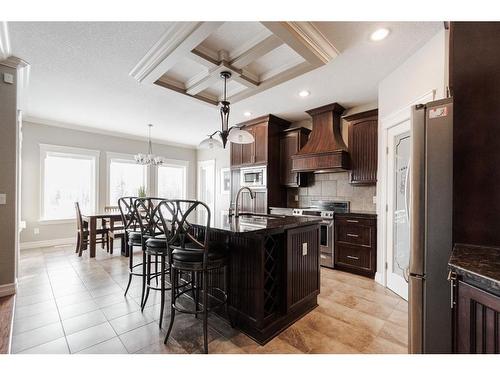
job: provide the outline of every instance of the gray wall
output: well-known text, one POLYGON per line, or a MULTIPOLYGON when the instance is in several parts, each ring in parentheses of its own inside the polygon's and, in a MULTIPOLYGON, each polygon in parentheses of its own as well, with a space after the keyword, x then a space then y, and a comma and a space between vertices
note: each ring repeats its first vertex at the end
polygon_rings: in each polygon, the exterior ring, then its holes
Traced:
MULTIPOLYGON (((40 214, 40 155, 39 144, 48 144, 91 149, 100 151, 99 172, 99 205, 101 209, 106 205, 107 189, 107 171, 106 152, 110 152, 134 154, 140 152, 144 152, 146 147, 146 141, 134 140, 115 136, 105 135, 84 131, 51 126, 27 122, 23 122, 22 131, 23 136, 22 159, 21 217, 26 223, 26 227, 21 233, 21 242, 43 241, 73 237, 75 233, 75 222, 60 224, 43 224, 39 222, 40 214), (39 228, 39 235, 34 234, 34 228, 39 228)), ((188 198, 196 198, 196 148, 185 148, 154 143, 152 148, 155 154, 172 159, 189 161, 187 181, 188 193, 188 198)), ((152 189, 149 194, 155 195, 156 185, 155 174, 152 170, 149 185, 152 189)))
POLYGON ((0 64, 0 153, 1 157, 0 168, 0 193, 6 194, 6 204, 0 206, 0 295, 14 293, 13 286, 16 276, 17 232, 17 153, 17 147, 18 143, 17 134, 17 88, 16 81, 12 84, 5 83, 3 78, 5 73, 11 74, 16 77, 17 70, 0 64))

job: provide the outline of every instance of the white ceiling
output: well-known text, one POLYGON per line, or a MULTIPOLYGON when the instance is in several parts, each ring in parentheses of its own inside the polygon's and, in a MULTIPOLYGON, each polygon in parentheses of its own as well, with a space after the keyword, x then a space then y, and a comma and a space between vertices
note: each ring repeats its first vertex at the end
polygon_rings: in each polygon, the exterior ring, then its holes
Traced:
MULTIPOLYGON (((196 146, 204 136, 220 127, 220 117, 216 107, 185 95, 153 85, 138 84, 128 73, 171 25, 166 22, 113 22, 99 23, 13 22, 8 24, 13 54, 31 63, 30 83, 27 92, 25 116, 60 123, 143 137, 147 132, 146 123, 154 123, 153 137, 162 141, 196 146)), ((231 124, 244 121, 243 112, 250 111, 253 117, 271 113, 291 121, 306 119, 305 110, 333 102, 338 102, 347 108, 376 101, 378 83, 444 26, 439 22, 403 22, 399 23, 347 22, 314 22, 316 26, 341 53, 329 64, 231 105, 231 124), (369 40, 369 33, 381 25, 391 28, 391 35, 382 42, 374 43, 369 40), (298 91, 308 89, 312 94, 306 98, 299 98, 298 91)), ((231 45, 231 39, 220 33, 217 38, 231 45)), ((241 29, 247 33, 252 30, 241 29)))

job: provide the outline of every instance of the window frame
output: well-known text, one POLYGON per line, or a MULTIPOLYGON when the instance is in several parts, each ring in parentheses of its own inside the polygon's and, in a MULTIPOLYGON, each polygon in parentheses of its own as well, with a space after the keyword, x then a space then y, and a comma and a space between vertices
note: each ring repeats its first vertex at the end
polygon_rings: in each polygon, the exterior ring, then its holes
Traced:
POLYGON ((93 159, 94 163, 94 185, 94 210, 98 211, 99 203, 99 178, 100 150, 73 147, 41 143, 39 144, 40 158, 39 202, 39 224, 53 224, 74 223, 77 218, 69 218, 49 219, 44 217, 45 183, 45 160, 47 155, 51 153, 60 154, 70 156, 79 156, 83 159, 93 159))
MULTIPOLYGON (((133 154, 122 153, 112 152, 106 152, 106 182, 105 205, 109 205, 113 206, 110 201, 110 171, 111 161, 114 159, 129 160, 135 163, 135 159, 133 154)), ((145 184, 146 196, 151 194, 150 186, 151 166, 146 164, 146 169, 145 184)))
POLYGON ((155 176, 155 189, 156 195, 160 198, 165 198, 160 196, 159 190, 159 174, 160 168, 165 167, 185 167, 184 186, 184 197, 181 199, 188 199, 188 181, 189 165, 189 161, 185 160, 173 159, 163 159, 164 161, 162 165, 156 167, 155 176))

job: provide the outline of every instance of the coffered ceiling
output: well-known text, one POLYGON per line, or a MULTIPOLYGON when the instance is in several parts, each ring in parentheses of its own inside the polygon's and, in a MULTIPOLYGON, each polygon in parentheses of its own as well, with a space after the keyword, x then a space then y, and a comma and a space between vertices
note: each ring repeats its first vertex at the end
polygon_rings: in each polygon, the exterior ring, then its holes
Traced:
POLYGON ((379 82, 390 73, 443 27, 441 22, 324 22, 302 23, 215 22, 9 22, 7 26, 11 53, 31 64, 31 72, 25 100, 24 115, 27 120, 134 137, 147 137, 147 123, 154 123, 153 137, 156 141, 195 146, 208 134, 220 128, 220 115, 213 101, 219 97, 222 83, 214 73, 222 61, 235 73, 228 87, 231 98, 230 125, 255 117, 271 113, 290 121, 296 121, 308 118, 305 110, 337 101, 346 108, 376 102, 379 82), (391 34, 383 41, 375 44, 369 40, 369 34, 379 26, 389 27, 391 34), (158 84, 163 81, 176 83, 175 90, 158 84), (302 90, 308 90, 311 94, 304 99, 297 94, 302 90), (318 44, 305 35, 315 35, 322 43, 318 44), (250 117, 245 117, 244 112, 250 112, 250 117))
POLYGON ((232 74, 227 90, 228 99, 233 103, 256 94, 330 62, 338 53, 330 41, 310 22, 183 22, 173 24, 133 69, 130 74, 140 82, 152 83, 215 105, 222 99, 221 72, 227 71, 232 74))

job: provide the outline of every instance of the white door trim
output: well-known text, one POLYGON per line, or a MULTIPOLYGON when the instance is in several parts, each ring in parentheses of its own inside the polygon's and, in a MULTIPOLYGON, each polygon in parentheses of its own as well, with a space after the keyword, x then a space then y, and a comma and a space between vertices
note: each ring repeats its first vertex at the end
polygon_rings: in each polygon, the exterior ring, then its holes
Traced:
MULTIPOLYGON (((201 178, 200 174, 201 168, 205 166, 212 167, 214 172, 214 181, 213 190, 214 194, 213 199, 213 207, 210 207, 212 211, 213 211, 215 211, 217 197, 216 188, 216 163, 215 159, 212 159, 208 160, 198 161, 197 174, 197 199, 200 200, 201 193, 200 190, 201 186, 200 184, 201 178)), ((212 215, 216 215, 214 214, 216 213, 212 212, 212 215)))
POLYGON ((387 214, 386 209, 388 200, 387 199, 388 190, 387 183, 388 174, 387 167, 387 135, 388 129, 410 119, 411 115, 411 107, 416 104, 425 103, 435 100, 436 90, 433 89, 410 103, 379 120, 378 145, 378 161, 377 184, 377 246, 378 250, 377 261, 377 271, 375 275, 375 281, 384 286, 387 286, 386 271, 385 267, 387 260, 387 214))

